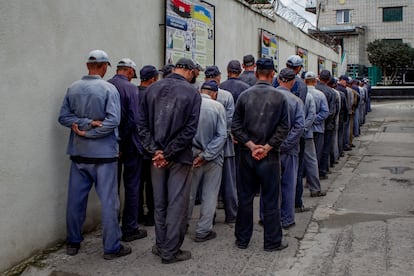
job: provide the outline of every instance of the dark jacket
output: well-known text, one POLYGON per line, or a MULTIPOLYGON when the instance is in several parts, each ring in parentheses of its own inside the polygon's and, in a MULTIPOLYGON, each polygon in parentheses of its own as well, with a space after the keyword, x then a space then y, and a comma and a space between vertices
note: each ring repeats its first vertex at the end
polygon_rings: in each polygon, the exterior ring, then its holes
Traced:
POLYGON ((140 107, 138 124, 139 136, 144 147, 150 154, 154 154, 158 150, 163 150, 165 159, 184 164, 192 164, 192 140, 196 133, 200 111, 201 97, 196 88, 186 81, 184 77, 178 74, 173 73, 163 79, 154 83, 147 88, 141 103, 140 107))
POLYGON ((256 144, 264 145, 268 144, 273 147, 273 150, 279 151, 280 146, 287 136, 289 131, 290 122, 289 118, 288 103, 286 97, 279 92, 267 82, 259 81, 254 86, 246 90, 240 95, 236 105, 232 126, 232 132, 236 140, 243 144, 243 145, 250 140, 256 144))
POLYGON ((136 125, 138 119, 139 99, 138 90, 136 86, 129 81, 126 76, 120 75, 118 74, 111 78, 108 82, 114 85, 117 89, 120 96, 121 110, 121 121, 119 127, 119 135, 120 139, 119 143, 120 147, 120 152, 140 153, 144 152, 138 136, 138 131, 136 125))
POLYGON ((225 81, 220 84, 220 88, 228 91, 233 95, 234 103, 236 103, 239 96, 242 92, 250 87, 248 84, 238 78, 227 78, 229 79, 225 81))
POLYGON ((257 79, 254 71, 243 71, 243 72, 239 77, 240 81, 241 80, 250 86, 252 86, 256 83, 257 79))
POLYGON ((325 130, 333 130, 335 127, 335 120, 337 112, 336 109, 336 98, 335 94, 336 94, 330 87, 323 83, 319 83, 314 87, 317 89, 323 92, 326 96, 329 108, 329 115, 326 119, 325 122, 325 130))

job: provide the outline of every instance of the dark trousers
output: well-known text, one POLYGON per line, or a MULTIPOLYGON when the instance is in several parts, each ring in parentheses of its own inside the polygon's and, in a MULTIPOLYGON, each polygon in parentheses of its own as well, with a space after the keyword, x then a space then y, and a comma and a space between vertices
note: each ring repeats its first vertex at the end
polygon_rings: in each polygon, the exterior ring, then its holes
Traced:
POLYGON ((324 140, 322 152, 322 155, 320 163, 319 172, 321 176, 325 176, 326 174, 329 170, 329 161, 331 149, 332 148, 333 130, 326 130, 325 128, 324 136, 324 140))
POLYGON ((280 219, 280 162, 279 153, 274 151, 268 153, 268 156, 262 160, 258 161, 253 158, 250 151, 243 148, 240 152, 240 178, 237 184, 238 188, 238 209, 235 230, 235 235, 238 243, 247 246, 251 239, 253 228, 253 204, 254 198, 259 187, 261 191, 263 206, 264 244, 264 248, 273 248, 279 246, 282 240, 282 231, 280 219))
POLYGON ((237 209, 237 197, 236 176, 235 157, 224 157, 222 177, 221 181, 220 194, 223 200, 225 213, 225 218, 226 222, 236 219, 237 209))
POLYGON ((154 219, 154 205, 153 190, 151 176, 151 171, 152 159, 143 159, 141 174, 141 181, 140 190, 139 203, 140 201, 139 210, 139 223, 144 221, 144 203, 145 201, 148 211, 147 216, 147 220, 150 221, 154 219))
POLYGON ((324 133, 315 132, 313 133, 314 139, 315 149, 318 162, 318 168, 320 168, 322 156, 324 141, 324 133))
POLYGON ((141 176, 142 158, 139 154, 135 153, 130 153, 124 152, 122 156, 123 172, 123 178, 125 194, 124 206, 122 218, 122 230, 123 234, 132 234, 139 227, 138 222, 139 193, 141 176))
POLYGON ((173 258, 178 252, 184 240, 186 229, 189 202, 191 186, 191 165, 187 165, 174 162, 170 162, 167 167, 161 168, 151 167, 151 175, 152 179, 154 196, 156 245, 160 249, 162 258, 168 260, 173 258))
POLYGON ((344 130, 345 124, 343 120, 341 120, 339 121, 338 130, 338 146, 339 155, 340 157, 343 152, 344 146, 345 145, 344 138, 344 130))
POLYGON ((299 208, 303 206, 302 198, 303 194, 303 178, 304 168, 303 164, 305 147, 305 140, 302 136, 299 143, 300 147, 298 158, 298 170, 296 187, 295 196, 295 207, 299 208))

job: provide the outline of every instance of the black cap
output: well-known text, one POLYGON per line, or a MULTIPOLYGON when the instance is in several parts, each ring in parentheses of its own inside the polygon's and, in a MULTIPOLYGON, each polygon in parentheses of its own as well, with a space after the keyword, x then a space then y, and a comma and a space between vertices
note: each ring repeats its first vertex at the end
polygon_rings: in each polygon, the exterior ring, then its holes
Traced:
POLYGON ((218 90, 218 83, 214 80, 209 80, 205 82, 204 82, 201 87, 201 91, 202 90, 204 89, 213 91, 217 92, 218 90))
POLYGON ((178 68, 182 68, 192 70, 197 68, 196 64, 190 59, 188 58, 181 58, 176 62, 175 67, 178 68))
POLYGON ((163 77, 163 78, 170 74, 171 73, 173 68, 175 67, 174 64, 169 63, 169 64, 164 65, 160 70, 159 68, 159 73, 161 73, 163 77))
POLYGON ((246 66, 250 66, 254 65, 255 61, 255 57, 254 59, 253 55, 249 54, 247 56, 246 54, 243 58, 243 64, 246 66))
POLYGON ((149 80, 150 79, 158 75, 158 71, 155 66, 149 65, 145 65, 145 66, 141 68, 140 73, 140 77, 141 81, 149 80))
POLYGON ((207 66, 205 72, 204 72, 206 77, 209 78, 213 78, 217 76, 221 75, 221 73, 219 69, 216 65, 211 65, 213 66, 207 66))
POLYGON ((347 82, 349 81, 349 79, 347 75, 342 75, 339 77, 339 81, 344 80, 347 82))
POLYGON ((229 72, 236 73, 240 73, 242 70, 240 62, 237 60, 232 60, 228 63, 227 70, 229 72))
POLYGON ((194 62, 196 66, 195 70, 196 69, 200 71, 204 71, 206 69, 202 67, 202 65, 195 60, 194 61, 194 62))
POLYGON ((323 70, 321 71, 319 76, 320 80, 325 81, 329 81, 331 79, 331 75, 330 71, 325 69, 326 70, 323 70))
POLYGON ((256 65, 257 69, 260 70, 274 70, 274 63, 272 59, 268 58, 261 58, 257 60, 256 65))
POLYGON ((337 78, 333 77, 332 77, 328 83, 328 85, 336 86, 334 85, 336 85, 338 81, 337 78))
POLYGON ((283 68, 280 72, 278 78, 283 82, 287 82, 292 80, 295 79, 296 74, 295 73, 293 69, 289 68, 283 68))

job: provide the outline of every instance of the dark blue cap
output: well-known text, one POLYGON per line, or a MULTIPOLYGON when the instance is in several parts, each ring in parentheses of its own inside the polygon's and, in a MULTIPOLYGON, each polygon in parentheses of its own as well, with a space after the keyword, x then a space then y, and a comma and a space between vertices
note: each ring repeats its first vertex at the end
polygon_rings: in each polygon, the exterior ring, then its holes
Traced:
POLYGON ((257 60, 256 65, 257 69, 262 70, 274 70, 274 63, 272 59, 266 58, 261 58, 257 60))
POLYGON ((165 77, 171 73, 173 68, 175 67, 174 64, 169 63, 165 65, 160 69, 158 71, 163 75, 161 76, 165 77))
POLYGON ((287 82, 292 80, 295 79, 296 74, 295 73, 293 69, 289 68, 283 68, 280 72, 278 78, 283 82, 287 82))
POLYGON ((240 62, 237 60, 232 60, 228 63, 227 70, 229 72, 236 73, 240 73, 242 70, 240 62))
POLYGON ((182 68, 190 70, 196 69, 197 67, 197 66, 191 59, 182 57, 178 60, 175 65, 176 68, 182 68))
POLYGON ((150 79, 158 75, 158 71, 154 66, 150 65, 145 65, 145 66, 141 68, 140 73, 140 77, 141 81, 149 80, 150 79))
POLYGON ((221 75, 221 73, 218 67, 214 65, 210 66, 207 66, 205 72, 205 76, 208 78, 213 78, 217 76, 221 75))
POLYGON ((319 76, 320 80, 327 81, 329 81, 331 78, 331 74, 329 70, 324 69, 324 70, 321 71, 319 76))
POLYGON ((339 81, 344 80, 347 82, 349 81, 349 79, 347 75, 342 75, 339 77, 339 81))
POLYGON ((254 65, 255 61, 255 59, 253 55, 249 54, 247 56, 246 54, 243 58, 243 64, 246 66, 250 66, 254 65))
POLYGON ((201 87, 201 91, 202 90, 204 89, 213 91, 217 92, 218 90, 218 83, 214 80, 209 80, 205 82, 204 82, 201 87))

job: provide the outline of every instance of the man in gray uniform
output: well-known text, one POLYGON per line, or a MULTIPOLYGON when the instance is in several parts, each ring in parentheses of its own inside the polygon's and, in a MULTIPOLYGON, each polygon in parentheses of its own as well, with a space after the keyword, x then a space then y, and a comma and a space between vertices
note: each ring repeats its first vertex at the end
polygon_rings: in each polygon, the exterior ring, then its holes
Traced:
POLYGON ((86 216, 88 195, 93 183, 101 203, 102 207, 102 217, 104 258, 108 260, 127 255, 131 253, 131 248, 120 244, 121 232, 118 222, 119 202, 117 185, 118 133, 117 129, 121 118, 119 94, 116 87, 102 79, 106 72, 109 64, 108 54, 101 50, 94 50, 89 53, 89 57, 87 61, 88 75, 73 83, 68 89, 62 105, 59 117, 59 123, 71 129, 67 150, 72 161, 69 181, 67 207, 67 255, 77 255, 82 239, 82 229, 86 216))
MULTIPOLYGON (((325 121, 329 114, 329 110, 327 101, 325 95, 320 91, 315 88, 317 81, 317 75, 310 71, 305 74, 305 79, 308 89, 308 93, 312 95, 315 105, 315 119, 310 129, 305 132, 305 141, 304 164, 304 171, 309 189, 312 197, 325 196, 326 192, 322 191, 319 178, 318 158, 317 154, 316 145, 321 155, 323 146, 325 125, 325 121)), ((295 207, 299 208, 300 204, 295 207)))
POLYGON ((223 105, 216 101, 218 88, 217 82, 213 80, 204 82, 201 87, 201 95, 202 99, 199 122, 196 135, 193 140, 193 170, 189 209, 189 221, 191 218, 198 187, 202 185, 200 214, 196 229, 195 242, 203 242, 212 239, 216 237, 216 232, 212 230, 213 226, 213 221, 221 182, 223 161, 223 147, 227 138, 227 133, 226 114, 223 105))
MULTIPOLYGON (((226 112, 227 132, 227 139, 224 148, 224 153, 223 174, 220 194, 221 194, 223 200, 225 213, 225 223, 235 223, 237 211, 237 197, 236 178, 235 155, 233 140, 231 136, 231 126, 234 110, 234 100, 231 93, 223 89, 219 88, 217 97, 217 101, 221 103, 224 107, 226 112)), ((207 66, 205 72, 205 81, 214 80, 220 85, 221 79, 221 73, 216 65, 211 66, 207 66)))

